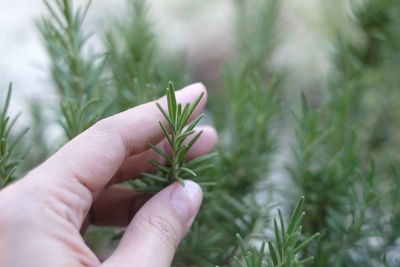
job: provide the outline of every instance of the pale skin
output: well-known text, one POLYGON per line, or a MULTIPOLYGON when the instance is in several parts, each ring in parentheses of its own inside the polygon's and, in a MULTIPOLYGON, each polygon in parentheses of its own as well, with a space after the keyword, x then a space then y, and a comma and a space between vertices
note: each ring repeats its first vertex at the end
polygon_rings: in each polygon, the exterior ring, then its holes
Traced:
MULTIPOLYGON (((185 187, 174 183, 152 197, 116 184, 139 176, 142 171, 150 172, 155 170, 146 162, 149 158, 161 160, 159 155, 149 149, 147 142, 155 144, 164 149, 168 147, 157 121, 165 122, 154 102, 149 102, 100 121, 68 143, 42 164, 27 174, 24 178, 2 190, 0 194, 0 266, 15 267, 101 266, 119 267, 170 266, 177 246, 188 231, 199 209, 202 199, 202 190, 194 181, 186 181, 185 187), (127 225, 127 229, 117 248, 109 258, 102 263, 85 243, 81 234, 89 224, 122 226, 127 225)), ((201 127, 205 131, 189 153, 188 159, 194 158, 211 151, 217 142, 217 135, 213 127, 201 127)), ((185 103, 194 101, 199 94, 206 91, 202 84, 194 84, 176 92, 178 102, 185 103)), ((203 97, 193 115, 198 115, 205 106, 207 97, 203 97)), ((166 108, 166 97, 156 100, 166 108)))

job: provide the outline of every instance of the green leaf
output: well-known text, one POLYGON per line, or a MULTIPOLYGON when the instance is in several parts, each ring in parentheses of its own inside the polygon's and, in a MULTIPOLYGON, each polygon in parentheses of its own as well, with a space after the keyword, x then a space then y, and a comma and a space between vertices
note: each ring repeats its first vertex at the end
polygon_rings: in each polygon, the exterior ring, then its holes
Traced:
POLYGON ((202 92, 199 96, 193 103, 190 107, 190 108, 188 112, 188 113, 190 119, 190 115, 191 116, 198 105, 200 101, 204 95, 204 92, 202 92))
POLYGON ((268 241, 268 245, 270 254, 272 260, 275 265, 278 265, 278 259, 276 254, 275 249, 271 241, 268 241))
POLYGON ((262 245, 259 252, 259 257, 257 262, 255 266, 260 267, 262 267, 262 263, 265 252, 266 241, 264 241, 263 240, 262 245))
POLYGON ((173 147, 173 142, 170 135, 162 123, 159 121, 160 128, 161 128, 167 140, 171 147, 172 145, 173 147))
POLYGON ((163 157, 169 162, 172 164, 172 160, 170 156, 169 156, 164 152, 157 147, 150 143, 147 144, 155 151, 163 157))
POLYGON ((176 100, 174 87, 172 83, 173 82, 169 82, 167 90, 167 95, 168 109, 170 117, 173 122, 176 122, 177 120, 177 104, 176 100))
POLYGON ((179 121, 178 130, 180 133, 187 123, 188 123, 190 115, 189 112, 190 104, 187 103, 185 106, 179 121))
POLYGON ((286 243, 286 237, 285 226, 283 216, 281 209, 278 209, 278 212, 280 224, 282 235, 283 243, 286 243))
POLYGON ((167 181, 169 180, 164 177, 153 174, 147 173, 142 173, 143 176, 148 178, 153 179, 157 181, 164 182, 169 182, 167 181))
POLYGON ((239 245, 239 247, 243 255, 246 256, 247 252, 247 251, 244 240, 242 238, 240 235, 241 234, 236 234, 237 241, 239 245))
POLYGON ((170 125, 174 131, 175 127, 174 122, 171 120, 169 116, 159 103, 156 103, 157 106, 159 110, 160 110, 164 117, 170 125))
POLYGON ((215 186, 219 183, 215 182, 199 182, 197 183, 201 186, 215 186))
POLYGON ((188 145, 184 145, 180 147, 179 147, 177 151, 176 152, 176 158, 178 163, 181 164, 184 160, 187 153, 189 149, 189 146, 188 145))
POLYGON ((188 132, 187 132, 181 135, 177 138, 176 139, 176 143, 178 147, 182 145, 182 144, 188 136, 192 135, 192 134, 196 132, 193 130, 188 132))
POLYGON ((302 209, 304 202, 304 196, 302 196, 297 203, 294 210, 289 223, 287 233, 290 235, 295 229, 295 224, 296 226, 301 218, 302 213, 302 209))
POLYGON ((195 172, 187 168, 183 167, 179 167, 178 170, 179 171, 183 171, 193 176, 197 176, 195 172))
POLYGON ((185 184, 184 179, 180 177, 176 176, 175 179, 176 180, 180 183, 180 186, 181 184, 184 188, 185 184))
POLYGON ((193 168, 194 166, 201 165, 215 157, 218 156, 218 153, 214 152, 196 158, 186 163, 185 162, 185 166, 189 168, 193 168))
POLYGON ((4 121, 6 117, 8 110, 11 98, 12 92, 12 85, 10 82, 6 96, 6 99, 3 106, 2 110, 0 114, 0 121, 4 121))
POLYGON ((199 138, 203 132, 203 130, 199 132, 198 132, 192 139, 188 144, 188 149, 189 151, 194 144, 199 138))
POLYGON ((193 130, 197 125, 202 118, 203 118, 204 114, 200 114, 202 115, 199 115, 196 119, 191 122, 185 132, 188 132, 193 130))
POLYGON ((310 263, 315 259, 313 258, 315 257, 311 256, 309 257, 308 257, 299 261, 298 265, 301 266, 302 266, 306 265, 310 263))
MULTIPOLYGON (((281 260, 283 256, 283 239, 282 241, 279 232, 279 230, 276 219, 274 217, 273 223, 274 221, 274 226, 275 238, 277 246, 277 250, 280 257, 281 260)), ((284 233, 283 234, 284 236, 284 233)))
POLYGON ((194 167, 193 170, 195 173, 199 173, 205 170, 212 168, 215 165, 213 164, 205 164, 207 165, 203 165, 199 167, 194 167))
POLYGON ((151 159, 149 159, 148 162, 154 166, 158 168, 162 171, 166 173, 170 172, 169 171, 169 168, 165 166, 158 162, 151 159))
POLYGON ((303 249, 309 245, 312 241, 318 237, 319 237, 320 234, 318 233, 316 233, 310 237, 303 242, 298 246, 297 246, 293 252, 294 253, 296 254, 303 250, 303 249))

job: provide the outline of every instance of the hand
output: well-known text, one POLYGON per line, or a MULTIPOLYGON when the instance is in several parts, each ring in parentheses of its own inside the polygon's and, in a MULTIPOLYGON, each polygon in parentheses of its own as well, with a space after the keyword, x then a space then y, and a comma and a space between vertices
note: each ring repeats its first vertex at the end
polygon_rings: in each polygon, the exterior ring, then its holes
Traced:
MULTIPOLYGON (((26 175, 26 177, 0 191, 0 267, 32 267, 85 266, 140 267, 144 266, 159 267, 170 265, 177 246, 190 227, 199 208, 202 198, 201 188, 193 181, 186 181, 185 187, 174 183, 152 197, 115 184, 139 176, 141 172, 154 170, 146 160, 150 158, 161 161, 160 156, 148 149, 147 142, 159 143, 159 147, 167 147, 157 121, 165 121, 153 101, 131 109, 100 121, 68 143, 41 165, 26 175), (108 259, 102 263, 86 245, 80 233, 88 224, 121 226, 129 225, 118 247, 108 259)), ((187 156, 193 158, 212 151, 217 139, 216 131, 210 127, 204 127, 204 132, 187 156)), ((205 88, 200 84, 194 84, 176 92, 179 103, 192 102, 205 88)), ((204 96, 193 116, 198 114, 207 102, 204 96)), ((166 108, 166 97, 157 101, 166 108)))

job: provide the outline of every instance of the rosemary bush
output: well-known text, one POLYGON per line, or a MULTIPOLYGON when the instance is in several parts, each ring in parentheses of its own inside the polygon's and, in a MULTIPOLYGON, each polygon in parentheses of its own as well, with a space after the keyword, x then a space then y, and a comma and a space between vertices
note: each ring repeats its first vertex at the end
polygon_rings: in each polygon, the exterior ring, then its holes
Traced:
MULTIPOLYGON (((375 0, 351 1, 351 15, 346 22, 354 26, 360 39, 344 34, 342 27, 332 24, 334 35, 330 57, 332 68, 327 81, 321 81, 321 91, 317 94, 311 90, 298 95, 298 101, 288 100, 287 92, 295 90, 290 71, 277 71, 268 64, 281 41, 279 22, 282 6, 280 1, 233 0, 234 16, 234 51, 221 70, 222 84, 209 84, 210 102, 206 116, 219 131, 220 141, 215 152, 188 162, 184 161, 185 155, 200 136, 194 129, 202 117, 189 119, 199 100, 191 105, 184 106, 176 102, 174 90, 194 79, 181 55, 164 56, 152 25, 158 21, 151 18, 148 4, 143 0, 128 0, 125 13, 107 24, 108 28, 96 34, 102 45, 100 51, 93 52, 87 44, 91 35, 83 26, 90 4, 76 8, 70 0, 49 0, 44 2, 48 11, 37 23, 50 63, 50 75, 59 98, 55 116, 65 135, 55 146, 46 140, 46 128, 49 123, 43 114, 50 112, 36 100, 31 103, 30 111, 33 122, 29 131, 16 126, 17 117, 10 118, 11 87, 0 94, 0 180, 2 188, 42 161, 62 143, 73 138, 101 118, 167 94, 168 110, 159 107, 168 124, 160 126, 171 147, 172 157, 152 144, 148 146, 165 158, 163 162, 150 161, 158 170, 154 173, 145 173, 128 183, 137 190, 156 192, 172 182, 189 178, 201 183, 204 193, 204 203, 193 227, 179 247, 173 265, 178 266, 243 266, 248 267, 277 266, 398 266, 400 223, 400 169, 399 161, 400 141, 398 137, 400 112, 398 104, 400 77, 398 73, 400 66, 400 3, 396 0, 375 0), (288 184, 273 180, 274 172, 273 165, 287 136, 291 137, 291 150, 279 172, 284 168, 288 184), (293 210, 289 220, 285 220, 286 212, 293 210)), ((91 228, 85 236, 95 246, 102 242, 111 244, 119 237, 117 230, 91 228)))

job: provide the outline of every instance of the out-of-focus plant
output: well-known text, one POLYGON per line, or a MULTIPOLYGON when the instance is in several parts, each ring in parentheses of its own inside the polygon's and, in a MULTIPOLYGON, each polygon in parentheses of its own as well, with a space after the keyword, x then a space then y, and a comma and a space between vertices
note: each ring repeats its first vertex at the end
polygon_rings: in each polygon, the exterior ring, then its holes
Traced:
POLYGON ((373 212, 374 206, 380 197, 380 193, 375 190, 379 178, 375 171, 374 165, 359 154, 357 150, 357 138, 352 129, 347 127, 351 121, 339 111, 333 109, 337 105, 343 111, 343 102, 349 100, 348 95, 341 98, 334 98, 335 105, 324 105, 316 110, 311 110, 303 96, 302 110, 295 113, 297 130, 296 135, 298 144, 294 151, 294 161, 288 168, 292 179, 301 191, 309 199, 309 203, 305 206, 306 216, 303 223, 305 232, 309 233, 319 231, 321 235, 318 246, 310 247, 307 253, 315 256, 314 266, 343 266, 352 262, 357 263, 359 259, 354 259, 352 253, 356 252, 364 256, 368 249, 367 244, 361 250, 357 243, 375 235, 373 219, 373 212), (329 256, 336 251, 335 257, 329 256))
POLYGON ((274 219, 274 240, 263 241, 260 249, 254 248, 250 250, 246 248, 246 243, 238 233, 237 238, 242 253, 241 257, 235 257, 235 261, 239 266, 244 267, 298 267, 303 266, 308 263, 312 262, 313 258, 312 256, 302 259, 299 258, 299 254, 316 238, 320 235, 316 233, 305 240, 301 241, 302 237, 302 229, 301 222, 305 214, 302 210, 304 202, 304 197, 301 197, 297 203, 289 221, 289 222, 286 226, 283 215, 280 209, 278 209, 279 219, 279 226, 276 219, 274 219), (268 255, 266 252, 266 242, 268 245, 268 255))
POLYGON ((323 101, 312 108, 304 95, 302 101, 302 109, 294 111, 297 143, 293 151, 294 160, 288 166, 290 176, 301 192, 309 201, 305 208, 307 215, 304 221, 304 232, 309 233, 317 231, 322 233, 317 246, 310 246, 305 252, 316 257, 312 266, 385 266, 387 249, 385 242, 394 238, 384 229, 390 229, 393 222, 388 223, 387 219, 397 217, 396 213, 388 217, 386 205, 396 205, 384 196, 391 195, 386 187, 391 186, 393 191, 398 192, 399 188, 394 185, 393 173, 387 171, 392 162, 388 157, 395 146, 389 149, 388 144, 395 144, 393 119, 397 111, 388 107, 394 107, 388 94, 394 99, 397 78, 387 67, 395 68, 396 47, 399 34, 395 30, 400 22, 393 13, 399 9, 398 2, 389 0, 377 1, 368 0, 352 4, 353 18, 362 38, 361 40, 349 40, 338 31, 332 59, 334 69, 328 82, 328 90, 323 101), (379 246, 372 240, 379 240, 379 246))
POLYGON ((126 12, 119 15, 117 20, 112 23, 113 27, 110 27, 105 35, 105 44, 107 49, 108 61, 107 67, 111 73, 111 86, 113 86, 117 108, 119 110, 123 110, 159 97, 164 93, 162 89, 168 81, 173 80, 176 86, 182 86, 187 76, 184 72, 177 71, 184 65, 182 59, 176 58, 168 58, 160 52, 157 38, 153 31, 153 22, 150 14, 149 7, 145 0, 126 1, 126 12))
POLYGON ((20 115, 14 117, 10 117, 9 112, 9 108, 11 99, 12 89, 12 84, 10 84, 6 93, 4 103, 0 103, 0 172, 0 188, 2 188, 13 182, 17 177, 17 173, 16 173, 18 165, 20 165, 26 153, 21 147, 21 140, 29 129, 15 130, 15 125, 20 115))
POLYGON ((86 129, 104 116, 108 106, 106 103, 107 95, 111 93, 106 90, 107 83, 103 76, 105 60, 104 54, 92 52, 87 46, 88 40, 91 35, 84 32, 83 25, 87 12, 90 6, 90 1, 85 7, 75 10, 73 6, 73 1, 65 0, 52 2, 44 0, 49 16, 43 17, 38 23, 38 27, 41 33, 51 64, 51 77, 61 97, 60 105, 60 109, 62 116, 60 122, 68 139, 71 139, 86 129))

